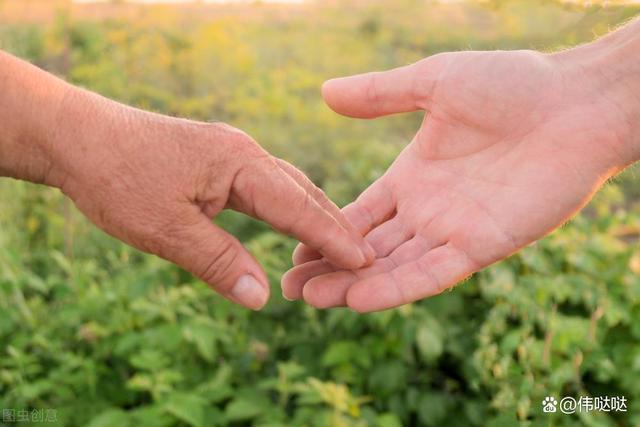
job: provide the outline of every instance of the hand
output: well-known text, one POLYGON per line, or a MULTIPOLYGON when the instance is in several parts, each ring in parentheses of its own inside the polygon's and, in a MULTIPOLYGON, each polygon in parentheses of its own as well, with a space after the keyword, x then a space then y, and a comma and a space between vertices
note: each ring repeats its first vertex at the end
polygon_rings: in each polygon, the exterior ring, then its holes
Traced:
POLYGON ((417 134, 384 175, 343 211, 376 250, 377 258, 372 266, 352 271, 340 269, 303 244, 294 253, 295 268, 282 279, 283 293, 289 299, 304 298, 308 303, 321 308, 346 305, 360 312, 387 309, 440 293, 476 271, 506 257, 558 227, 583 207, 605 180, 637 158, 628 145, 630 127, 625 108, 601 69, 593 73, 572 55, 546 55, 530 51, 507 52, 472 52, 440 54, 396 70, 332 80, 323 85, 323 96, 332 109, 347 116, 369 118, 421 109, 428 112, 417 134))
POLYGON ((346 268, 358 268, 373 260, 374 253, 361 236, 345 219, 338 208, 295 167, 268 154, 243 132, 223 124, 206 124, 162 116, 129 108, 88 93, 73 89, 60 108, 59 121, 53 128, 58 129, 53 140, 48 183, 60 187, 92 221, 105 231, 137 248, 176 263, 196 275, 230 300, 254 309, 262 307, 268 299, 269 289, 265 272, 239 241, 210 222, 223 208, 231 208, 266 221, 278 230, 292 235, 319 251, 336 265, 346 268))

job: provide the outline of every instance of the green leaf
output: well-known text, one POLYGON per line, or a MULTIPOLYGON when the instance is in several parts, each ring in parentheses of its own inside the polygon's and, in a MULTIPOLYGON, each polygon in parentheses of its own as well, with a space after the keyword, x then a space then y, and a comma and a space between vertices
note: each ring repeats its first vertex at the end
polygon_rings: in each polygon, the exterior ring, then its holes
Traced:
POLYGON ((358 347, 356 343, 352 341, 340 341, 331 343, 329 347, 325 352, 322 359, 323 366, 333 366, 350 362, 358 353, 358 347))
POLYGON ((229 385, 223 384, 215 387, 211 387, 203 388, 200 393, 205 400, 210 403, 217 403, 226 399, 232 396, 234 392, 233 388, 229 385))
POLYGON ((382 363, 375 367, 371 373, 369 379, 372 389, 377 390, 380 395, 385 396, 394 392, 402 390, 406 385, 406 378, 407 372, 404 364, 396 360, 386 362, 382 363))
POLYGON ((184 338, 189 342, 194 344, 199 354, 206 360, 210 362, 214 361, 216 353, 215 348, 216 339, 217 335, 215 330, 210 324, 198 322, 192 322, 185 326, 183 330, 184 338))
POLYGON ((89 427, 125 427, 129 425, 130 418, 127 413, 119 409, 110 409, 101 413, 97 416, 92 419, 88 426, 89 427))
POLYGON ((447 415, 447 401, 445 395, 438 393, 429 393, 421 396, 418 407, 418 417, 423 425, 429 426, 434 425, 438 426, 442 425, 447 415))
POLYGON ((135 367, 142 370, 155 371, 163 368, 169 365, 170 361, 168 357, 164 354, 158 351, 149 349, 145 349, 130 358, 130 363, 135 367))
POLYGON ((136 426, 153 427, 167 427, 173 425, 175 422, 174 418, 163 411, 162 407, 158 405, 153 405, 151 406, 144 406, 131 412, 132 424, 136 426))
POLYGON ((442 339, 437 328, 433 327, 433 324, 430 322, 426 324, 422 324, 418 329, 416 336, 416 343, 419 351, 425 360, 430 361, 436 360, 443 352, 443 344, 442 339))
POLYGON ((244 421, 252 419, 258 416, 262 412, 261 403, 245 397, 238 397, 228 404, 225 410, 225 416, 227 420, 231 422, 240 421, 244 421))
POLYGON ((204 425, 208 427, 213 427, 221 425, 226 425, 225 420, 224 414, 218 407, 212 406, 208 406, 205 408, 204 421, 204 425))
POLYGON ((376 427, 402 427, 402 424, 399 418, 395 415, 391 413, 386 413, 378 416, 375 421, 376 423, 376 427))
POLYGON ((200 396, 182 392, 175 392, 168 398, 164 405, 164 410, 180 420, 194 427, 199 427, 204 426, 205 402, 200 396))

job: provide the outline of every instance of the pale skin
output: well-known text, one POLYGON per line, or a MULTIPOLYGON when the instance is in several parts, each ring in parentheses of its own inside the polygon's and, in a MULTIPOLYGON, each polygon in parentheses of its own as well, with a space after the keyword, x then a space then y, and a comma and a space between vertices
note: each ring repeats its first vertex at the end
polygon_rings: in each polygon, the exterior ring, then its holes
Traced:
POLYGON ((238 240, 210 221, 224 208, 230 208, 266 221, 276 229, 293 236, 319 251, 335 265, 352 269, 369 264, 374 256, 373 250, 333 203, 296 168, 270 155, 246 134, 228 125, 201 123, 154 114, 122 105, 68 84, 8 54, 0 52, 0 175, 58 187, 96 225, 111 235, 141 250, 160 256, 190 271, 228 299, 252 309, 262 308, 269 296, 269 286, 263 269, 238 240))
POLYGON ((399 69, 330 80, 323 87, 323 96, 328 105, 338 113, 355 118, 373 118, 389 114, 425 110, 424 120, 416 135, 384 175, 363 192, 357 200, 342 210, 376 251, 376 259, 371 266, 354 270, 341 269, 304 244, 298 247, 293 256, 295 267, 282 278, 283 295, 289 299, 301 299, 318 308, 346 306, 359 312, 383 310, 439 294, 475 272, 510 255, 553 230, 574 216, 609 178, 640 158, 640 20, 590 44, 551 55, 530 51, 443 53, 399 69))

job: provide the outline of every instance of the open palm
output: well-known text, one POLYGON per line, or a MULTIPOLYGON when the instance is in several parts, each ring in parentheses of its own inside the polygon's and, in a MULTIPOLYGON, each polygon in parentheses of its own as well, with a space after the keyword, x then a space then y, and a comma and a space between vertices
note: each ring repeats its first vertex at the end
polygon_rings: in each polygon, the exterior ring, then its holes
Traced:
POLYGON ((621 128, 614 102, 597 96, 597 90, 587 74, 569 68, 556 57, 529 51, 509 52, 471 52, 440 54, 403 68, 328 81, 323 88, 324 99, 336 112, 353 117, 367 118, 421 109, 427 112, 420 130, 385 174, 343 211, 377 251, 377 259, 371 266, 355 271, 337 269, 307 247, 301 245, 294 254, 295 267, 283 279, 283 293, 289 299, 302 298, 316 307, 348 306, 362 312, 386 309, 440 293, 474 272, 506 257, 556 228, 577 212, 606 180, 628 163, 620 142, 622 135, 614 131, 621 128))

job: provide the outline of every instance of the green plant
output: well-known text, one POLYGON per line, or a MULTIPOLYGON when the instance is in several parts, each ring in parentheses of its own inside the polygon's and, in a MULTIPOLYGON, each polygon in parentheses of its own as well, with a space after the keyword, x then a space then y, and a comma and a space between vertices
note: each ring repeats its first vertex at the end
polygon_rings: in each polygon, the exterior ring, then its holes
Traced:
MULTIPOLYGON (((225 213, 218 222, 241 239, 266 268, 275 296, 263 312, 255 313, 232 306, 184 272, 156 258, 141 254, 93 229, 56 191, 0 179, 0 409, 56 409, 59 426, 305 426, 572 425, 640 425, 640 291, 639 212, 628 176, 607 187, 580 217, 545 239, 440 296, 392 311, 361 315, 342 309, 323 312, 279 298, 279 277, 289 266, 294 242, 241 215, 225 213), (545 396, 622 395, 629 399, 628 413, 544 414, 540 403, 545 396)), ((328 6, 282 19, 264 13, 245 21, 237 16, 211 20, 190 16, 189 26, 159 7, 135 22, 115 18, 97 22, 68 20, 38 27, 2 22, 0 45, 102 93, 144 107, 206 120, 222 119, 247 130, 271 150, 301 166, 342 205, 380 175, 417 126, 415 117, 393 118, 372 123, 343 120, 321 105, 317 90, 324 78, 408 62, 440 50, 473 48, 547 47, 576 43, 633 14, 635 8, 575 9, 542 2, 509 2, 495 10, 476 5, 420 6, 421 2, 401 1, 398 8, 382 2, 348 13, 328 6), (65 51, 70 54, 69 69, 58 68, 65 51), (428 25, 414 26, 413 14, 423 16, 428 25)))

